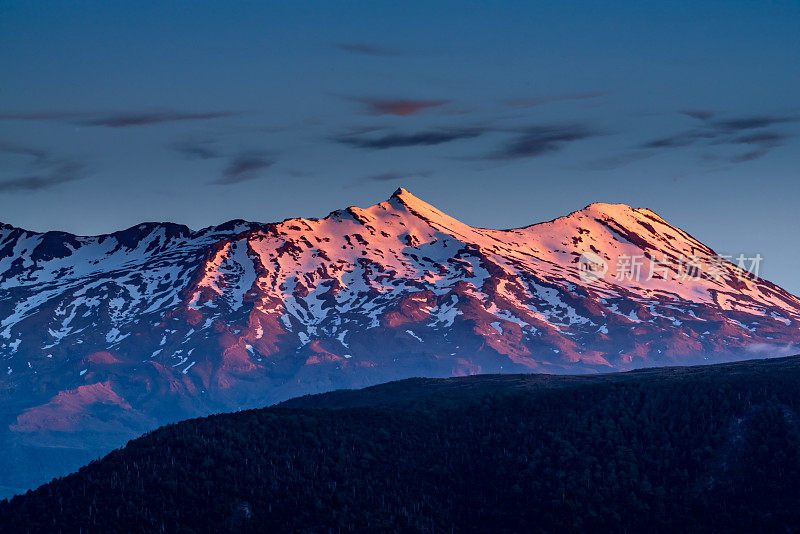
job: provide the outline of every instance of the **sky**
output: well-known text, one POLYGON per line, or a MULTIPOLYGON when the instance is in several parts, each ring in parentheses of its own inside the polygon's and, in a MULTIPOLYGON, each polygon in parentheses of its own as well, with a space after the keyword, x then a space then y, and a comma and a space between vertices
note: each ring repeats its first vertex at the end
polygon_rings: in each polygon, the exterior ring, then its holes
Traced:
POLYGON ((761 275, 800 295, 800 136, 800 1, 437 2, 149 2, 0 1, 0 222, 38 231, 58 229, 84 235, 112 232, 146 221, 172 221, 199 228, 233 219, 269 222, 297 216, 318 217, 350 205, 366 207, 386 199, 400 186, 467 224, 492 228, 520 227, 558 217, 598 201, 650 208, 724 255, 762 255, 761 275))

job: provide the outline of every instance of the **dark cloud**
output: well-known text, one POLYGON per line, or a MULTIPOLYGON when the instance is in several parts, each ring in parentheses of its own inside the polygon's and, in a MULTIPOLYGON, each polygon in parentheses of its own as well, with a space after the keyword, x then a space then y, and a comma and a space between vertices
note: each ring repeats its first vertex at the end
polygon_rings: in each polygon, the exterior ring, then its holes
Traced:
POLYGON ((207 160, 224 158, 228 161, 222 171, 222 175, 211 183, 218 185, 230 185, 257 179, 261 177, 263 171, 274 165, 275 160, 269 153, 262 151, 247 151, 231 154, 213 147, 213 141, 205 140, 186 140, 173 143, 168 146, 178 153, 189 159, 200 160, 207 160))
POLYGON ((712 139, 716 137, 715 132, 707 131, 687 131, 681 133, 666 137, 656 139, 643 144, 640 148, 650 149, 673 148, 689 146, 703 139, 712 139))
POLYGON ((366 107, 368 113, 375 115, 385 115, 408 116, 417 114, 431 108, 438 107, 450 102, 446 100, 424 100, 402 99, 380 99, 358 98, 353 99, 366 107))
POLYGON ((147 111, 113 112, 106 113, 96 112, 46 112, 24 113, 0 113, 0 120, 65 121, 76 125, 87 126, 98 126, 116 128, 142 126, 166 123, 199 120, 206 120, 233 116, 239 113, 229 111, 213 112, 187 112, 171 110, 164 110, 160 111, 147 111))
POLYGON ((32 192, 47 189, 62 183, 78 180, 85 176, 85 165, 76 162, 63 160, 50 162, 45 169, 38 173, 27 175, 12 179, 0 181, 0 193, 32 192))
POLYGON ((46 189, 62 183, 73 181, 83 178, 86 174, 86 165, 57 155, 47 150, 0 141, 0 155, 4 154, 21 157, 22 159, 11 163, 24 169, 17 173, 21 176, 9 179, 0 180, 0 193, 28 192, 46 189))
POLYGON ((423 146, 433 146, 458 140, 474 138, 481 135, 486 131, 476 128, 465 128, 461 129, 439 129, 422 131, 408 134, 394 133, 377 137, 360 135, 347 135, 334 138, 337 142, 361 149, 387 149, 400 147, 423 146))
POLYGON ((210 146, 210 142, 206 141, 181 141, 170 144, 170 148, 189 159, 210 159, 222 157, 222 154, 210 146))
POLYGON ((389 172, 372 175, 364 177, 362 181, 382 182, 386 182, 399 180, 412 178, 427 177, 431 176, 432 172, 430 171, 423 171, 425 172, 405 173, 389 172))
POLYGON ((746 162, 761 158, 769 152, 770 148, 762 147, 731 157, 729 161, 736 163, 746 162))
POLYGON ((713 126, 720 131, 731 133, 747 130, 763 128, 789 122, 795 122, 798 118, 788 117, 760 116, 752 116, 713 122, 713 126))
POLYGON ((563 149, 568 143, 588 138, 595 135, 590 129, 580 125, 566 125, 554 126, 535 126, 525 130, 496 152, 490 155, 490 159, 515 159, 537 157, 563 149))
POLYGON ((569 94, 527 98, 510 99, 503 101, 508 105, 516 107, 532 107, 562 101, 574 101, 595 99, 608 94, 604 92, 590 92, 588 93, 569 94))
POLYGON ((355 54, 374 56, 393 56, 398 55, 396 51, 388 48, 376 45, 363 43, 340 43, 333 46, 343 51, 355 54))
MULTIPOLYGON (((579 125, 539 126, 514 131, 517 135, 502 148, 488 157, 492 159, 512 159, 538 156, 559 150, 568 143, 596 135, 587 128, 579 125)), ((469 128, 445 128, 426 130, 413 133, 391 133, 378 136, 365 134, 348 134, 334 138, 335 141, 355 148, 379 150, 403 147, 432 146, 462 140, 475 138, 493 131, 501 131, 485 127, 471 127, 469 128)))
POLYGON ((253 152, 245 152, 234 156, 230 160, 228 164, 224 169, 221 177, 211 183, 219 185, 228 185, 240 183, 260 178, 262 174, 261 172, 274 165, 275 160, 269 157, 265 153, 253 152))
POLYGON ((120 128, 150 125, 164 123, 212 119, 228 117, 237 114, 233 112, 208 112, 198 113, 167 111, 155 112, 114 113, 95 118, 88 118, 76 122, 79 124, 87 126, 101 126, 113 128, 120 128))
POLYGON ((417 172, 388 172, 369 175, 353 180, 344 186, 346 188, 351 188, 365 183, 374 182, 382 183, 387 182, 391 182, 401 180, 408 180, 429 177, 433 175, 433 171, 419 171, 417 172))
POLYGON ((53 157, 48 151, 37 148, 19 145, 2 141, 0 141, 0 153, 14 155, 32 159, 35 163, 44 164, 53 157))
POLYGON ((772 132, 762 132, 753 134, 743 135, 731 140, 732 144, 749 145, 752 149, 731 158, 731 162, 745 162, 754 160, 764 156, 771 150, 776 147, 781 146, 789 136, 780 133, 772 132))
POLYGON ((641 145, 637 148, 651 150, 679 148, 698 145, 705 146, 726 145, 730 146, 745 145, 751 146, 749 151, 726 159, 734 163, 750 161, 764 156, 772 149, 782 145, 790 137, 785 133, 769 131, 764 131, 765 128, 798 121, 797 117, 753 116, 719 120, 710 120, 714 113, 702 111, 683 111, 682 113, 705 121, 705 127, 701 129, 690 130, 669 136, 652 140, 641 145))
POLYGON ((762 133, 749 134, 740 136, 732 140, 732 142, 742 144, 765 144, 776 145, 781 143, 790 137, 786 134, 773 132, 760 132, 762 133))
POLYGON ((708 110, 700 110, 694 109, 696 110, 685 110, 681 111, 681 114, 688 116, 695 119, 702 120, 707 120, 711 118, 716 115, 716 112, 708 110))

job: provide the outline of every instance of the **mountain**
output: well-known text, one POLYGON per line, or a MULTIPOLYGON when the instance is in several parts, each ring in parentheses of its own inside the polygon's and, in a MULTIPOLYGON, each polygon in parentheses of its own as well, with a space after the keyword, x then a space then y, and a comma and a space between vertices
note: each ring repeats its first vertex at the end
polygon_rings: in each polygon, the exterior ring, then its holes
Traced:
POLYGON ((154 431, 67 477, 0 504, 0 530, 31 533, 100 532, 700 532, 794 532, 800 520, 800 387, 800 356, 694 367, 654 368, 623 373, 573 376, 537 375, 482 375, 444 379, 411 379, 356 391, 342 391, 292 400, 280 406, 186 421, 154 431))
POLYGON ((160 424, 210 413, 262 406, 300 395, 345 387, 359 387, 412 376, 443 376, 512 372, 595 373, 649 366, 736 360, 763 354, 800 342, 800 299, 767 281, 752 276, 649 210, 600 203, 549 222, 511 230, 475 229, 450 217, 401 188, 389 200, 365 209, 351 207, 318 219, 294 219, 265 224, 236 221, 194 232, 181 225, 150 223, 105 236, 81 237, 59 232, 35 233, 3 225, 0 231, 0 444, 7 453, 0 461, 0 483, 6 493, 30 487, 65 473, 160 424), (616 268, 630 261, 631 273, 616 268), (634 276, 634 262, 643 276, 634 276))

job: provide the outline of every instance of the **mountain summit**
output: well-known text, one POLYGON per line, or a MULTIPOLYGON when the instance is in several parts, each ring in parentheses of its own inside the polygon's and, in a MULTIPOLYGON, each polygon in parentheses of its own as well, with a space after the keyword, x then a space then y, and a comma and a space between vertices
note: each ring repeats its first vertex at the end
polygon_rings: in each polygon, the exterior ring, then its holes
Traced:
POLYGON ((180 225, 150 223, 105 236, 83 237, 57 232, 39 234, 0 224, 0 338, 3 439, 16 445, 0 472, 12 473, 0 485, 24 488, 31 480, 13 480, 18 456, 35 457, 41 468, 38 483, 57 472, 37 450, 45 442, 52 458, 56 435, 64 453, 91 457, 161 423, 212 412, 264 405, 302 394, 365 385, 412 376, 443 376, 505 372, 589 373, 658 365, 739 359, 800 341, 800 298, 747 272, 649 210, 617 204, 595 204, 552 221, 512 230, 477 229, 456 220, 401 188, 385 201, 367 208, 349 207, 317 220, 300 218, 265 224, 236 221, 194 232, 180 225))

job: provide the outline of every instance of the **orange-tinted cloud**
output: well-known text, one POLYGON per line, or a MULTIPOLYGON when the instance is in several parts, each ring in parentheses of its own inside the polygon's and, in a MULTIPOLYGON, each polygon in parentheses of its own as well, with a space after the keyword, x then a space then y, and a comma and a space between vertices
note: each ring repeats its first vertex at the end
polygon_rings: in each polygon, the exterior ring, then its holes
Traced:
POLYGON ((438 107, 450 102, 446 100, 422 100, 400 99, 355 99, 366 106, 368 112, 375 115, 386 115, 407 116, 414 115, 434 107, 438 107))

